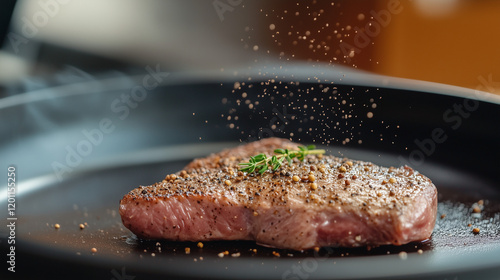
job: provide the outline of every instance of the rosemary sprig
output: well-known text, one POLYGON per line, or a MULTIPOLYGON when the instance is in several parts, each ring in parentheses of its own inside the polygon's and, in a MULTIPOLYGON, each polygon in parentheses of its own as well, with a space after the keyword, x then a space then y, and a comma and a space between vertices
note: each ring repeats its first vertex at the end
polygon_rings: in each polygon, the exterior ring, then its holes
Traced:
POLYGON ((315 149, 315 145, 311 145, 307 146, 298 146, 298 150, 291 150, 279 148, 274 150, 275 155, 269 157, 262 153, 257 155, 250 158, 249 162, 240 163, 239 165, 243 166, 238 170, 249 173, 257 172, 262 175, 264 173, 269 169, 275 171, 282 166, 285 161, 285 159, 290 167, 292 164, 292 159, 296 158, 302 161, 304 160, 306 155, 313 154, 324 154, 326 150, 320 149, 315 149))

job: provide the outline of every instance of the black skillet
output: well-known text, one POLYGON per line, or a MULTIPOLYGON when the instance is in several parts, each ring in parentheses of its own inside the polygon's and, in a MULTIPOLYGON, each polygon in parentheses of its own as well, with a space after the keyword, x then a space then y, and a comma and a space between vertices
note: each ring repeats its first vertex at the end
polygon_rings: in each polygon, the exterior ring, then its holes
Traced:
MULTIPOLYGON (((113 75, 24 93, 0 100, 2 178, 2 188, 0 206, 3 223, 7 224, 7 168, 12 165, 16 170, 15 274, 6 270, 10 265, 3 261, 2 275, 19 278, 112 279, 366 279, 498 279, 500 272, 500 176, 498 165, 500 130, 500 98, 475 90, 369 75, 340 68, 295 65, 284 67, 257 67, 234 75, 233 71, 211 73, 171 73, 148 78, 146 69, 134 75, 113 75), (285 137, 300 142, 324 145, 329 153, 391 166, 410 165, 431 178, 439 189, 439 212, 432 239, 399 247, 387 246, 367 249, 323 248, 318 251, 299 252, 260 247, 253 242, 205 242, 202 249, 195 243, 137 240, 121 223, 117 208, 120 198, 132 188, 162 180, 165 174, 179 170, 193 158, 244 142, 270 136, 285 137), (481 213, 473 213, 474 206, 480 207, 481 213), (480 228, 479 234, 473 234, 473 228, 480 228)), ((8 226, 0 228, 2 258, 6 258, 10 251, 8 226)))

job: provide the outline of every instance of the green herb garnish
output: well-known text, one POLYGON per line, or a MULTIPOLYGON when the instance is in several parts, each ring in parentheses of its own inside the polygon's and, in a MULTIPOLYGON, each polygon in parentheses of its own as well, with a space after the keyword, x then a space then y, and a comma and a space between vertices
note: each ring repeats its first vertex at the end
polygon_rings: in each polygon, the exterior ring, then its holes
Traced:
POLYGON ((269 157, 262 153, 257 155, 250 158, 249 162, 240 163, 239 165, 243 167, 238 170, 249 173, 257 172, 261 174, 265 173, 268 169, 275 171, 282 166, 286 159, 288 165, 292 166, 292 159, 296 158, 302 161, 304 160, 306 155, 313 154, 324 154, 326 150, 320 149, 315 149, 315 145, 311 145, 307 146, 299 146, 297 150, 293 150, 283 149, 279 148, 274 150, 275 155, 269 157))

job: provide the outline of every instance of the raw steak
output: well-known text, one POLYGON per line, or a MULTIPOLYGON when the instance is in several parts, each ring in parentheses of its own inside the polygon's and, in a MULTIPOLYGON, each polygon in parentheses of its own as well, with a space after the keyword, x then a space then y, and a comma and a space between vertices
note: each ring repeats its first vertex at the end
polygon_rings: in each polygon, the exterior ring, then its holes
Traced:
POLYGON ((275 148, 297 149, 297 145, 287 140, 275 138, 269 138, 223 151, 194 161, 187 165, 184 170, 168 175, 163 181, 150 186, 141 186, 128 193, 120 202, 120 213, 124 225, 139 237, 149 239, 163 239, 184 241, 231 240, 254 240, 261 245, 299 250, 325 246, 359 247, 391 244, 400 245, 415 241, 421 241, 430 238, 435 223, 437 208, 437 191, 431 180, 409 167, 389 168, 377 166, 371 163, 330 156, 307 156, 303 162, 293 158, 292 166, 285 164, 276 171, 267 171, 262 175, 239 172, 239 164, 260 153, 272 155, 275 148))

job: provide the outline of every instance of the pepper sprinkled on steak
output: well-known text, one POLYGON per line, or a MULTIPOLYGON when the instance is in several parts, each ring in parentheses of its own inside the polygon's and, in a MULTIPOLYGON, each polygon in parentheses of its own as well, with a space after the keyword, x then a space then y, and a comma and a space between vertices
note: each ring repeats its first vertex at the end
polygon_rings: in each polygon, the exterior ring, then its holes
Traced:
POLYGON ((268 246, 301 250, 322 246, 342 246, 349 247, 391 244, 398 245, 428 239, 433 230, 437 209, 437 191, 431 180, 409 167, 381 167, 371 163, 330 156, 307 155, 302 162, 295 157, 292 164, 283 164, 276 171, 268 170, 260 174, 239 171, 240 163, 255 155, 262 153, 272 156, 274 149, 297 149, 298 145, 287 140, 275 138, 270 138, 222 151, 204 158, 196 159, 176 174, 167 175, 163 181, 149 186, 140 186, 124 196, 120 203, 120 212, 124 225, 139 237, 151 239, 164 239, 186 241, 226 240, 254 240, 258 243, 268 246))

